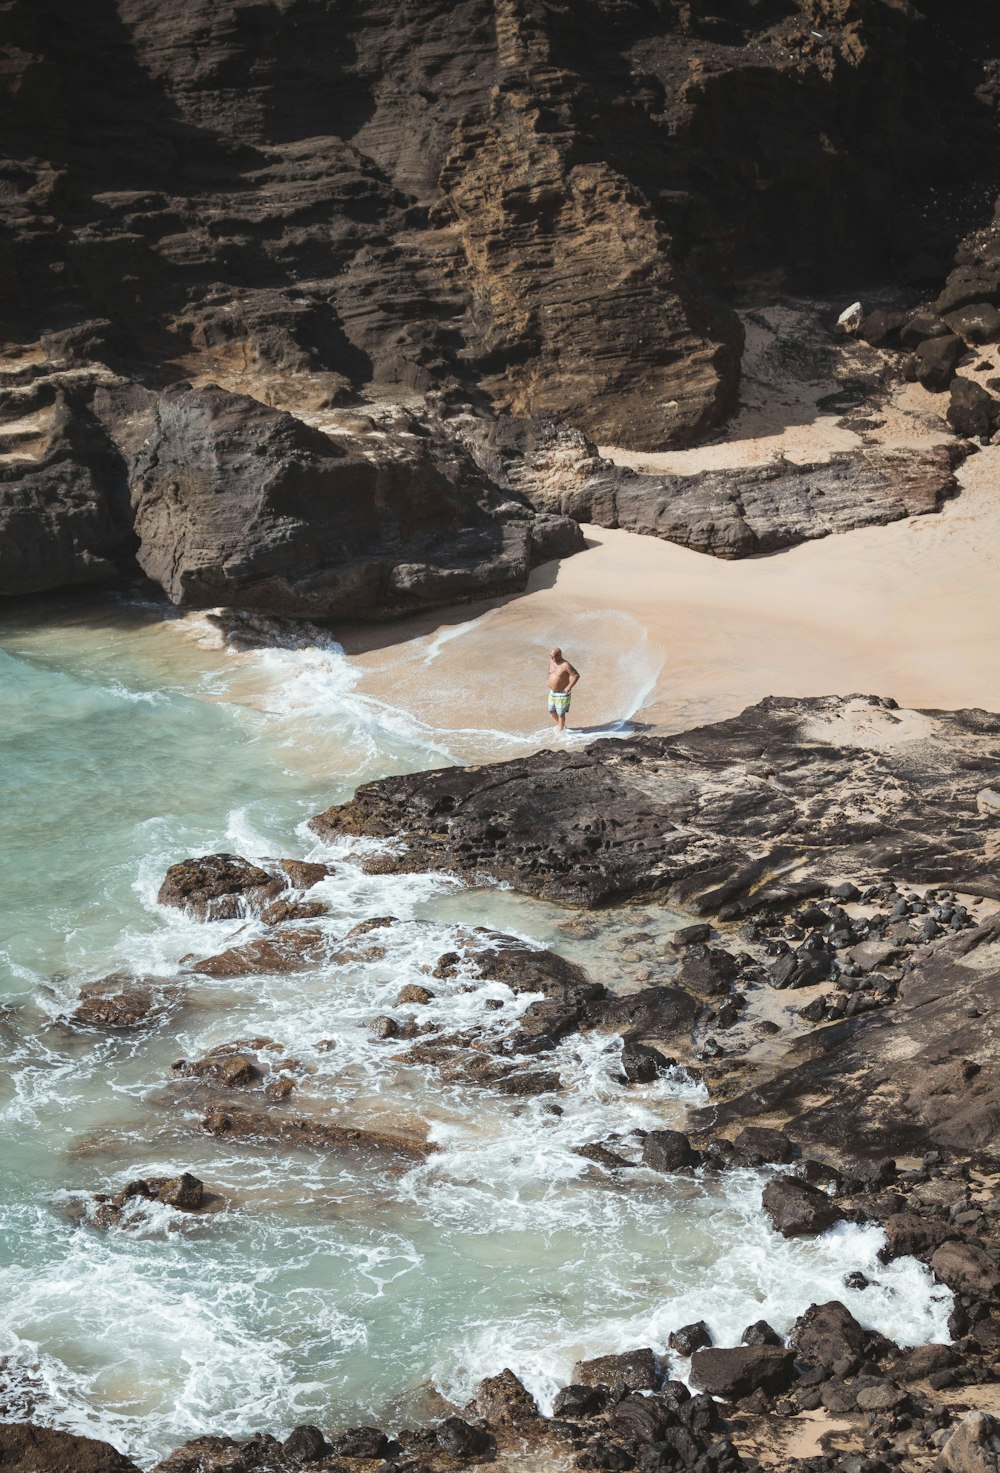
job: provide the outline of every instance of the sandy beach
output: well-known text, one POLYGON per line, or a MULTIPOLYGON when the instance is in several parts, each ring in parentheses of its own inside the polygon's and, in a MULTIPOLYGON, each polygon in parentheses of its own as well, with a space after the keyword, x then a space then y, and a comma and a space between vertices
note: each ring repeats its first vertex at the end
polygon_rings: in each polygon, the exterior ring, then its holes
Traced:
POLYGON ((963 492, 940 513, 819 540, 764 558, 725 563, 656 539, 588 526, 588 549, 575 557, 537 570, 523 596, 434 618, 353 632, 344 642, 364 673, 359 691, 405 710, 417 720, 452 732, 455 755, 470 760, 510 755, 509 744, 497 736, 546 739, 544 697, 547 648, 559 642, 584 675, 572 707, 573 740, 589 737, 624 719, 665 732, 727 717, 770 693, 793 696, 860 692, 890 695, 905 707, 1000 709, 998 530, 1000 526, 1000 451, 991 448, 971 457, 959 473, 963 492))

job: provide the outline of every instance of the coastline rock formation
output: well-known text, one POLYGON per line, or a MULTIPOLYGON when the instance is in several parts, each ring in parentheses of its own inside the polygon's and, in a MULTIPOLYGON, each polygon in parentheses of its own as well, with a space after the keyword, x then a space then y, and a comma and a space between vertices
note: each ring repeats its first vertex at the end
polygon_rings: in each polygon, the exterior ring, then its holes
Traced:
POLYGON ((1000 899, 993 852, 994 811, 978 805, 995 769, 1000 717, 987 712, 901 712, 890 699, 860 697, 768 698, 737 717, 675 736, 606 740, 574 752, 541 751, 529 757, 478 768, 452 768, 391 778, 361 786, 350 801, 313 818, 311 826, 323 839, 346 835, 395 839, 399 847, 375 860, 380 870, 449 869, 472 883, 490 876, 523 893, 590 907, 645 893, 666 894, 690 910, 730 918, 791 894, 807 895, 850 874, 948 885, 1000 899))
POLYGON ((577 434, 551 430, 552 439, 577 442, 579 453, 569 452, 561 472, 548 483, 530 467, 517 476, 535 507, 605 527, 654 536, 721 558, 739 558, 763 554, 861 526, 882 525, 911 516, 933 513, 958 490, 954 470, 966 452, 959 442, 917 450, 863 450, 834 452, 825 460, 801 463, 780 457, 760 465, 687 474, 641 474, 600 457, 592 445, 577 434))
MULTIPOLYGON (((939 322, 905 346, 947 388, 961 348, 993 331, 996 227, 983 226, 981 202, 995 171, 998 71, 989 0, 968 0, 958 13, 943 0, 776 0, 704 6, 590 0, 579 18, 554 0, 471 0, 337 7, 320 0, 274 0, 259 7, 191 0, 163 9, 133 0, 105 0, 82 11, 67 0, 12 0, 6 11, 0 253, 7 343, 0 360, 0 592, 27 593, 144 568, 176 599, 316 617, 386 613, 521 587, 531 563, 579 548, 580 539, 474 469, 476 423, 555 423, 609 443, 650 450, 688 444, 719 427, 738 405, 742 327, 731 301, 748 290, 854 290, 856 280, 891 281, 910 294, 935 293, 939 322), (939 213, 926 205, 943 188, 958 207, 939 213), (964 232, 957 272, 940 288, 964 232), (273 476, 254 455, 275 451, 273 476)), ((893 498, 878 467, 861 479, 853 512, 841 477, 825 518, 795 474, 739 489, 722 482, 698 489, 617 487, 616 519, 727 557, 783 545, 808 524, 835 531, 947 493, 947 481, 893 498), (706 527, 706 507, 719 510, 717 535, 706 527)), ((989 428, 994 411, 981 403, 956 409, 958 425, 989 428)))

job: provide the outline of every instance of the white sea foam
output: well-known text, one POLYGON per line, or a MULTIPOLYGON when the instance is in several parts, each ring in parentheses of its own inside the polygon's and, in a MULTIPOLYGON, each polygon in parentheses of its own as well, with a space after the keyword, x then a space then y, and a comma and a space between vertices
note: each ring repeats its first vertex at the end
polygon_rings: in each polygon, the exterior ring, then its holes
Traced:
MULTIPOLYGON (((506 1042, 534 999, 463 965, 444 978, 432 975, 440 955, 469 946, 469 926, 505 925, 527 941, 553 936, 560 911, 490 890, 471 893, 443 874, 368 874, 351 858, 386 846, 357 838, 321 843, 304 818, 363 778, 439 762, 477 733, 438 731, 357 692, 356 671, 336 644, 314 631, 247 622, 217 671, 181 673, 161 701, 146 701, 140 678, 101 667, 99 679, 31 668, 11 730, 53 742, 52 713, 73 705, 64 750, 51 752, 71 772, 49 831, 27 812, 21 856, 0 856, 25 899, 0 955, 3 981, 14 1004, 0 1015, 7 1065, 0 1089, 6 1172, 0 1212, 0 1361, 8 1355, 1 1398, 12 1412, 112 1440, 146 1466, 188 1436, 379 1419, 400 1390, 432 1380, 462 1401, 482 1376, 511 1365, 547 1405, 579 1356, 649 1344, 662 1351, 677 1325, 705 1317, 720 1343, 734 1343, 746 1323, 765 1316, 781 1331, 813 1301, 840 1297, 862 1320, 905 1344, 945 1338, 949 1297, 914 1260, 878 1264, 879 1231, 845 1225, 814 1242, 782 1240, 759 1213, 762 1172, 665 1178, 634 1164, 611 1172, 579 1155, 579 1147, 603 1141, 632 1164, 640 1160, 640 1131, 679 1123, 705 1092, 677 1070, 648 1087, 619 1082, 621 1040, 585 1032, 517 1066, 559 1073, 559 1093, 514 1099, 407 1061, 407 1042, 373 1037, 376 1014, 419 1023, 429 1041, 469 1033, 490 1050, 506 1042), (328 964, 300 974, 208 979, 182 964, 266 932, 255 918, 204 923, 156 901, 166 866, 187 855, 218 851, 325 858, 335 872, 309 893, 327 905, 328 964), (297 1060, 292 1110, 348 1125, 428 1126, 439 1150, 418 1165, 215 1138, 199 1128, 205 1100, 170 1067, 222 1043, 261 1035, 285 1046, 267 1057, 297 1060), (62 1023, 82 984, 118 969, 161 978, 173 989, 173 1011, 146 1032, 104 1036, 62 1023), (135 1227, 105 1231, 79 1218, 81 1203, 138 1175, 194 1170, 222 1207, 194 1219, 157 1204, 137 1205, 135 1227), (330 743, 330 784, 294 777, 289 742, 330 743), (122 804, 117 773, 137 741, 150 744, 132 773, 144 796, 122 804), (388 915, 397 923, 346 943, 357 959, 338 958, 354 923, 388 915), (424 1007, 397 1002, 403 984, 419 981, 435 995, 424 1007), (843 1286, 853 1268, 877 1281, 863 1292, 843 1286), (36 864, 39 884, 25 887, 17 865, 36 864), (235 767, 239 781, 215 791, 235 767)), ((642 643, 621 625, 623 705, 634 715, 653 679, 642 643)), ((423 655, 432 668, 478 625, 474 620, 436 634, 423 655)), ((572 941, 574 959, 608 959, 604 941, 572 941)), ((498 755, 535 739, 496 733, 498 755)), ((261 1109, 259 1093, 233 1092, 232 1103, 261 1109)), ((197 637, 222 639, 207 619, 197 637)))

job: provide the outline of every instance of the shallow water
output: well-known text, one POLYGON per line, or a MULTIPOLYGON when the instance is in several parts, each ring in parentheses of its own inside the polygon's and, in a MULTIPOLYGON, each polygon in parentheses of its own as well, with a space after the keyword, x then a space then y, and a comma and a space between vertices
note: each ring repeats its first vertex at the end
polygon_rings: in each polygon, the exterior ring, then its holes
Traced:
MULTIPOLYGON (((637 1130, 678 1123, 701 1091, 681 1074, 632 1090, 615 1082, 621 1040, 588 1034, 562 1044, 553 1063, 563 1080, 555 1114, 547 1097, 517 1100, 471 1085, 444 1085, 434 1069, 409 1064, 399 1041, 375 1041, 368 1027, 375 1015, 414 1016, 394 1001, 406 981, 428 982, 436 997, 419 1015, 433 1032, 510 1029, 530 1000, 463 970, 445 982, 426 975, 443 952, 462 948, 468 925, 490 925, 557 948, 615 987, 661 975, 663 940, 679 919, 654 907, 606 915, 586 934, 567 912, 498 891, 467 892, 445 876, 372 876, 307 833, 305 819, 371 777, 440 764, 455 756, 455 723, 432 730, 358 691, 358 670, 330 640, 318 647, 286 630, 249 630, 227 642, 210 620, 178 620, 159 604, 97 597, 14 606, 0 630, 0 736, 3 742, 4 841, 0 854, 0 1031, 7 1065, 0 1080, 5 1145, 0 1200, 0 1400, 11 1417, 25 1416, 106 1437, 146 1466, 188 1436, 420 1415, 430 1384, 461 1403, 482 1376, 512 1365, 546 1406, 578 1356, 648 1344, 663 1352, 671 1329, 704 1317, 724 1344, 761 1315, 783 1330, 811 1301, 840 1297, 865 1322, 906 1343, 945 1338, 949 1298, 912 1259, 878 1265, 879 1230, 842 1226, 816 1243, 786 1243, 759 1216, 760 1172, 675 1180, 637 1169, 612 1178, 573 1149, 614 1135, 623 1154, 637 1158, 637 1130), (220 851, 328 859, 336 872, 312 893, 330 907, 321 925, 336 939, 365 917, 396 915, 400 923, 377 934, 385 955, 292 975, 211 981, 180 964, 261 932, 255 921, 200 923, 155 904, 165 867, 189 853, 220 851), (291 1111, 345 1124, 427 1126, 440 1150, 420 1164, 215 1139, 199 1128, 207 1097, 169 1067, 221 1043, 263 1034, 300 1062, 291 1111), (82 983, 121 968, 163 977, 175 988, 172 1012, 149 1034, 110 1038, 62 1022, 82 983), (87 1217, 88 1197, 137 1175, 192 1170, 218 1198, 218 1210, 195 1217, 150 1205, 130 1228, 101 1231, 87 1217), (843 1275, 859 1268, 878 1281, 865 1292, 843 1288, 843 1275)), ((525 738, 497 731, 502 756, 525 738)), ((265 1108, 250 1092, 233 1103, 265 1108)))

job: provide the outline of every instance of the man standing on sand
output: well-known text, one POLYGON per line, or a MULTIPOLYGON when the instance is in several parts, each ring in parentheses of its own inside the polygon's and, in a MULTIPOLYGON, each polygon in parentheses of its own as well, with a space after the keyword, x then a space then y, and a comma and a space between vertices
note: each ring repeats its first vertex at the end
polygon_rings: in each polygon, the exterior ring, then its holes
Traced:
POLYGON ((557 646, 550 651, 548 677, 548 711, 554 722, 559 733, 564 732, 570 704, 570 694, 580 678, 579 672, 566 660, 561 650, 557 646))

